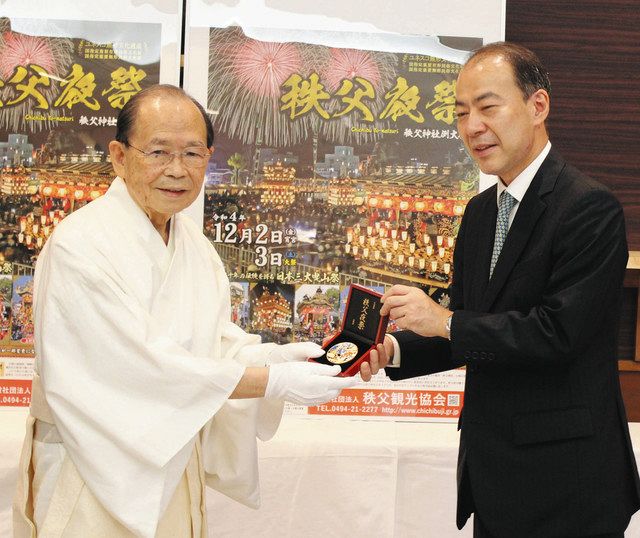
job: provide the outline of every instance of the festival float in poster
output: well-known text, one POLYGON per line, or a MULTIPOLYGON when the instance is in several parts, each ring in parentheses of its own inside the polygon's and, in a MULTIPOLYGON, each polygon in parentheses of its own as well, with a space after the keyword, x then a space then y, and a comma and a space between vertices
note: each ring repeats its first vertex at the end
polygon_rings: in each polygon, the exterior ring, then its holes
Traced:
POLYGON ((102 195, 114 177, 108 154, 108 142, 114 138, 117 115, 127 101, 140 90, 159 81, 160 51, 160 24, 0 18, 0 301, 0 406, 29 405, 33 362, 33 325, 31 317, 33 293, 33 270, 38 254, 57 225, 68 214, 102 195))
MULTIPOLYGON (((449 302, 447 289, 452 279, 452 254, 466 202, 478 192, 479 172, 467 154, 457 133, 454 114, 456 80, 461 64, 431 55, 367 50, 289 41, 260 40, 247 36, 240 27, 209 29, 208 112, 212 114, 216 134, 215 151, 208 166, 205 193, 204 229, 223 260, 234 287, 252 286, 251 313, 243 328, 275 343, 304 340, 324 341, 340 328, 340 297, 352 282, 381 291, 396 283, 420 286, 445 307, 449 302), (267 328, 263 319, 279 319, 276 325, 267 328)), ((462 404, 463 381, 461 371, 394 384, 382 379, 366 388, 343 392, 342 401, 312 409, 308 413, 456 419, 462 404)), ((443 38, 448 47, 470 49, 482 43, 475 38, 443 38)))

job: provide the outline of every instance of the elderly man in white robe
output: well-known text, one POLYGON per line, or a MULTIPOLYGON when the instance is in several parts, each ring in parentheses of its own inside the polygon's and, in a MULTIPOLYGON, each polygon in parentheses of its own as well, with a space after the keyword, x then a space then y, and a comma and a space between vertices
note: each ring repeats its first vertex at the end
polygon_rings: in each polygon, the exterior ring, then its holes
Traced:
MULTIPOLYGON (((259 337, 245 333, 230 321, 229 283, 217 253, 196 224, 180 213, 198 197, 213 144, 213 127, 201 106, 179 88, 157 85, 134 96, 123 109, 118 120, 116 140, 108 145, 117 177, 104 196, 64 219, 47 243, 38 260, 35 278, 36 375, 14 510, 14 532, 16 537, 206 537, 205 484, 249 506, 259 505, 256 438, 267 439, 274 434, 280 420, 284 400, 311 406, 334 398, 355 380, 334 377, 341 369, 304 361, 321 353, 320 347, 309 342, 283 345, 261 344, 259 337)), ((368 380, 378 367, 366 365, 360 373, 368 380)))

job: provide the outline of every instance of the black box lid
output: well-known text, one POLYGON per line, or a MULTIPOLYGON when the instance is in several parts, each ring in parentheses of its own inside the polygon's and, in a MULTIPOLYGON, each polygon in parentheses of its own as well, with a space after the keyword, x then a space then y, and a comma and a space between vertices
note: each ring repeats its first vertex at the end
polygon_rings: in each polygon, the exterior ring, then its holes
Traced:
POLYGON ((380 309, 382 305, 380 301, 381 295, 373 291, 356 285, 351 285, 346 311, 344 315, 344 324, 342 330, 356 335, 369 341, 374 342, 379 331, 381 319, 380 313, 380 309))

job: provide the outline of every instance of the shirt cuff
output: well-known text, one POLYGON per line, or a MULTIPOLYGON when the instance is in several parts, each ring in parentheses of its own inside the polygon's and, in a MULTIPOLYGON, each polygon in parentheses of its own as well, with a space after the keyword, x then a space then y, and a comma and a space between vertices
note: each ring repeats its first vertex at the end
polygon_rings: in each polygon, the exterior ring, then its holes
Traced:
POLYGON ((399 368, 400 366, 401 356, 400 347, 398 342, 396 338, 391 334, 385 335, 388 336, 392 342, 394 348, 394 352, 393 356, 389 362, 386 367, 399 368))

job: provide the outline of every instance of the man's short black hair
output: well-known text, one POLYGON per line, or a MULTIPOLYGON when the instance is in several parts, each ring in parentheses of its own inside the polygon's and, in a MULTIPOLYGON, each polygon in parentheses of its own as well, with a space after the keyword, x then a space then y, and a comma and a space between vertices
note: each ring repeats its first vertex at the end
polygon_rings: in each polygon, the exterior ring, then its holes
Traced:
POLYGON ((214 140, 214 133, 212 123, 205 110, 200 103, 188 94, 181 88, 167 84, 158 84, 147 88, 134 95, 123 107, 118 117, 115 140, 129 146, 129 139, 140 103, 146 98, 161 95, 183 97, 191 101, 198 109, 202 116, 206 130, 206 143, 208 148, 212 147, 214 140))
POLYGON ((550 95, 551 90, 548 72, 537 55, 529 49, 521 45, 508 42, 496 42, 484 46, 472 52, 465 65, 491 55, 502 56, 512 67, 516 83, 522 92, 526 101, 536 90, 543 89, 550 95))

